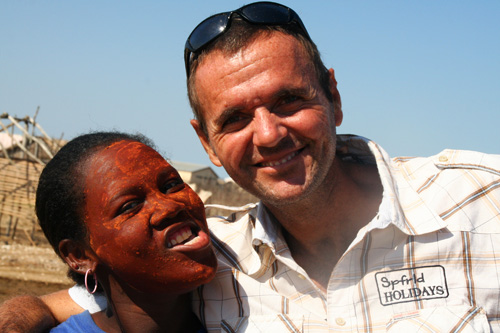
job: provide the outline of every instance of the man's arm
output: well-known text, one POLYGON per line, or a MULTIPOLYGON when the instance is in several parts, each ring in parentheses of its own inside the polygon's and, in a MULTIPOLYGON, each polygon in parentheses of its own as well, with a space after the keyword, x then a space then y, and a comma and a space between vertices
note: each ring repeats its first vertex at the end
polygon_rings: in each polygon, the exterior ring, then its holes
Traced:
POLYGON ((68 289, 64 290, 61 290, 50 294, 44 295, 40 297, 41 299, 50 310, 52 316, 58 324, 68 319, 70 316, 78 314, 85 310, 74 301, 69 294, 68 289))
POLYGON ((0 332, 43 332, 55 326, 60 322, 64 321, 72 315, 80 313, 84 310, 75 303, 69 295, 68 290, 62 290, 54 293, 39 297, 33 296, 18 296, 4 302, 0 307, 0 332))

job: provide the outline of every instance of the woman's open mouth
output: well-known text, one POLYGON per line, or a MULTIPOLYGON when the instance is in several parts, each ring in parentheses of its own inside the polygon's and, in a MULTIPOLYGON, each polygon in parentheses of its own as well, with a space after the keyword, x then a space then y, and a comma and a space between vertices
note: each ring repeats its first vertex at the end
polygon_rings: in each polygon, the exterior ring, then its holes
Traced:
POLYGON ((165 243, 168 249, 185 252, 197 251, 206 248, 210 246, 210 240, 208 234, 201 229, 194 221, 190 221, 175 225, 170 228, 167 228, 165 239, 165 243))
POLYGON ((167 245, 168 248, 171 248, 177 245, 181 244, 185 245, 190 243, 193 239, 195 239, 197 235, 193 231, 190 226, 184 226, 178 230, 173 233, 173 234, 168 236, 167 245))

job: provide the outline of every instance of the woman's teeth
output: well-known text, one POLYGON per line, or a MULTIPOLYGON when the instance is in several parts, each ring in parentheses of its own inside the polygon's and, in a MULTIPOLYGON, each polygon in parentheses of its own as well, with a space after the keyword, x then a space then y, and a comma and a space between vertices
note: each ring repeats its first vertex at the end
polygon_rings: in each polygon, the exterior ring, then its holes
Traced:
POLYGON ((185 241, 194 236, 190 228, 186 226, 180 229, 170 236, 167 243, 167 247, 171 248, 172 247, 176 245, 180 244, 185 241))

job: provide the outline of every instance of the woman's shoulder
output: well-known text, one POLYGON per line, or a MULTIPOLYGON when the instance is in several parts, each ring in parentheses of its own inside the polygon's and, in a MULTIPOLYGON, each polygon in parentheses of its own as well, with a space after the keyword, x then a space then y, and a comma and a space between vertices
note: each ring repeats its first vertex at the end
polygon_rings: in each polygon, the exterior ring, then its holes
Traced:
POLYGON ((70 318, 51 330, 50 332, 62 333, 69 332, 74 333, 78 332, 99 333, 105 332, 99 328, 95 323, 89 311, 85 311, 79 314, 71 316, 70 318))

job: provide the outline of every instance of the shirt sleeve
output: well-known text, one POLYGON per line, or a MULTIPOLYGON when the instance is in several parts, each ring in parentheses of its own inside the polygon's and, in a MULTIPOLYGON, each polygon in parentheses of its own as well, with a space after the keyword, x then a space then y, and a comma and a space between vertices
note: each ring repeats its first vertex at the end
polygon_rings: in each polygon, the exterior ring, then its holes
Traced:
POLYGON ((69 294, 72 299, 80 306, 91 313, 98 312, 104 310, 107 306, 107 299, 103 293, 96 292, 95 294, 91 294, 86 290, 85 286, 79 285, 75 285, 69 289, 69 294))

